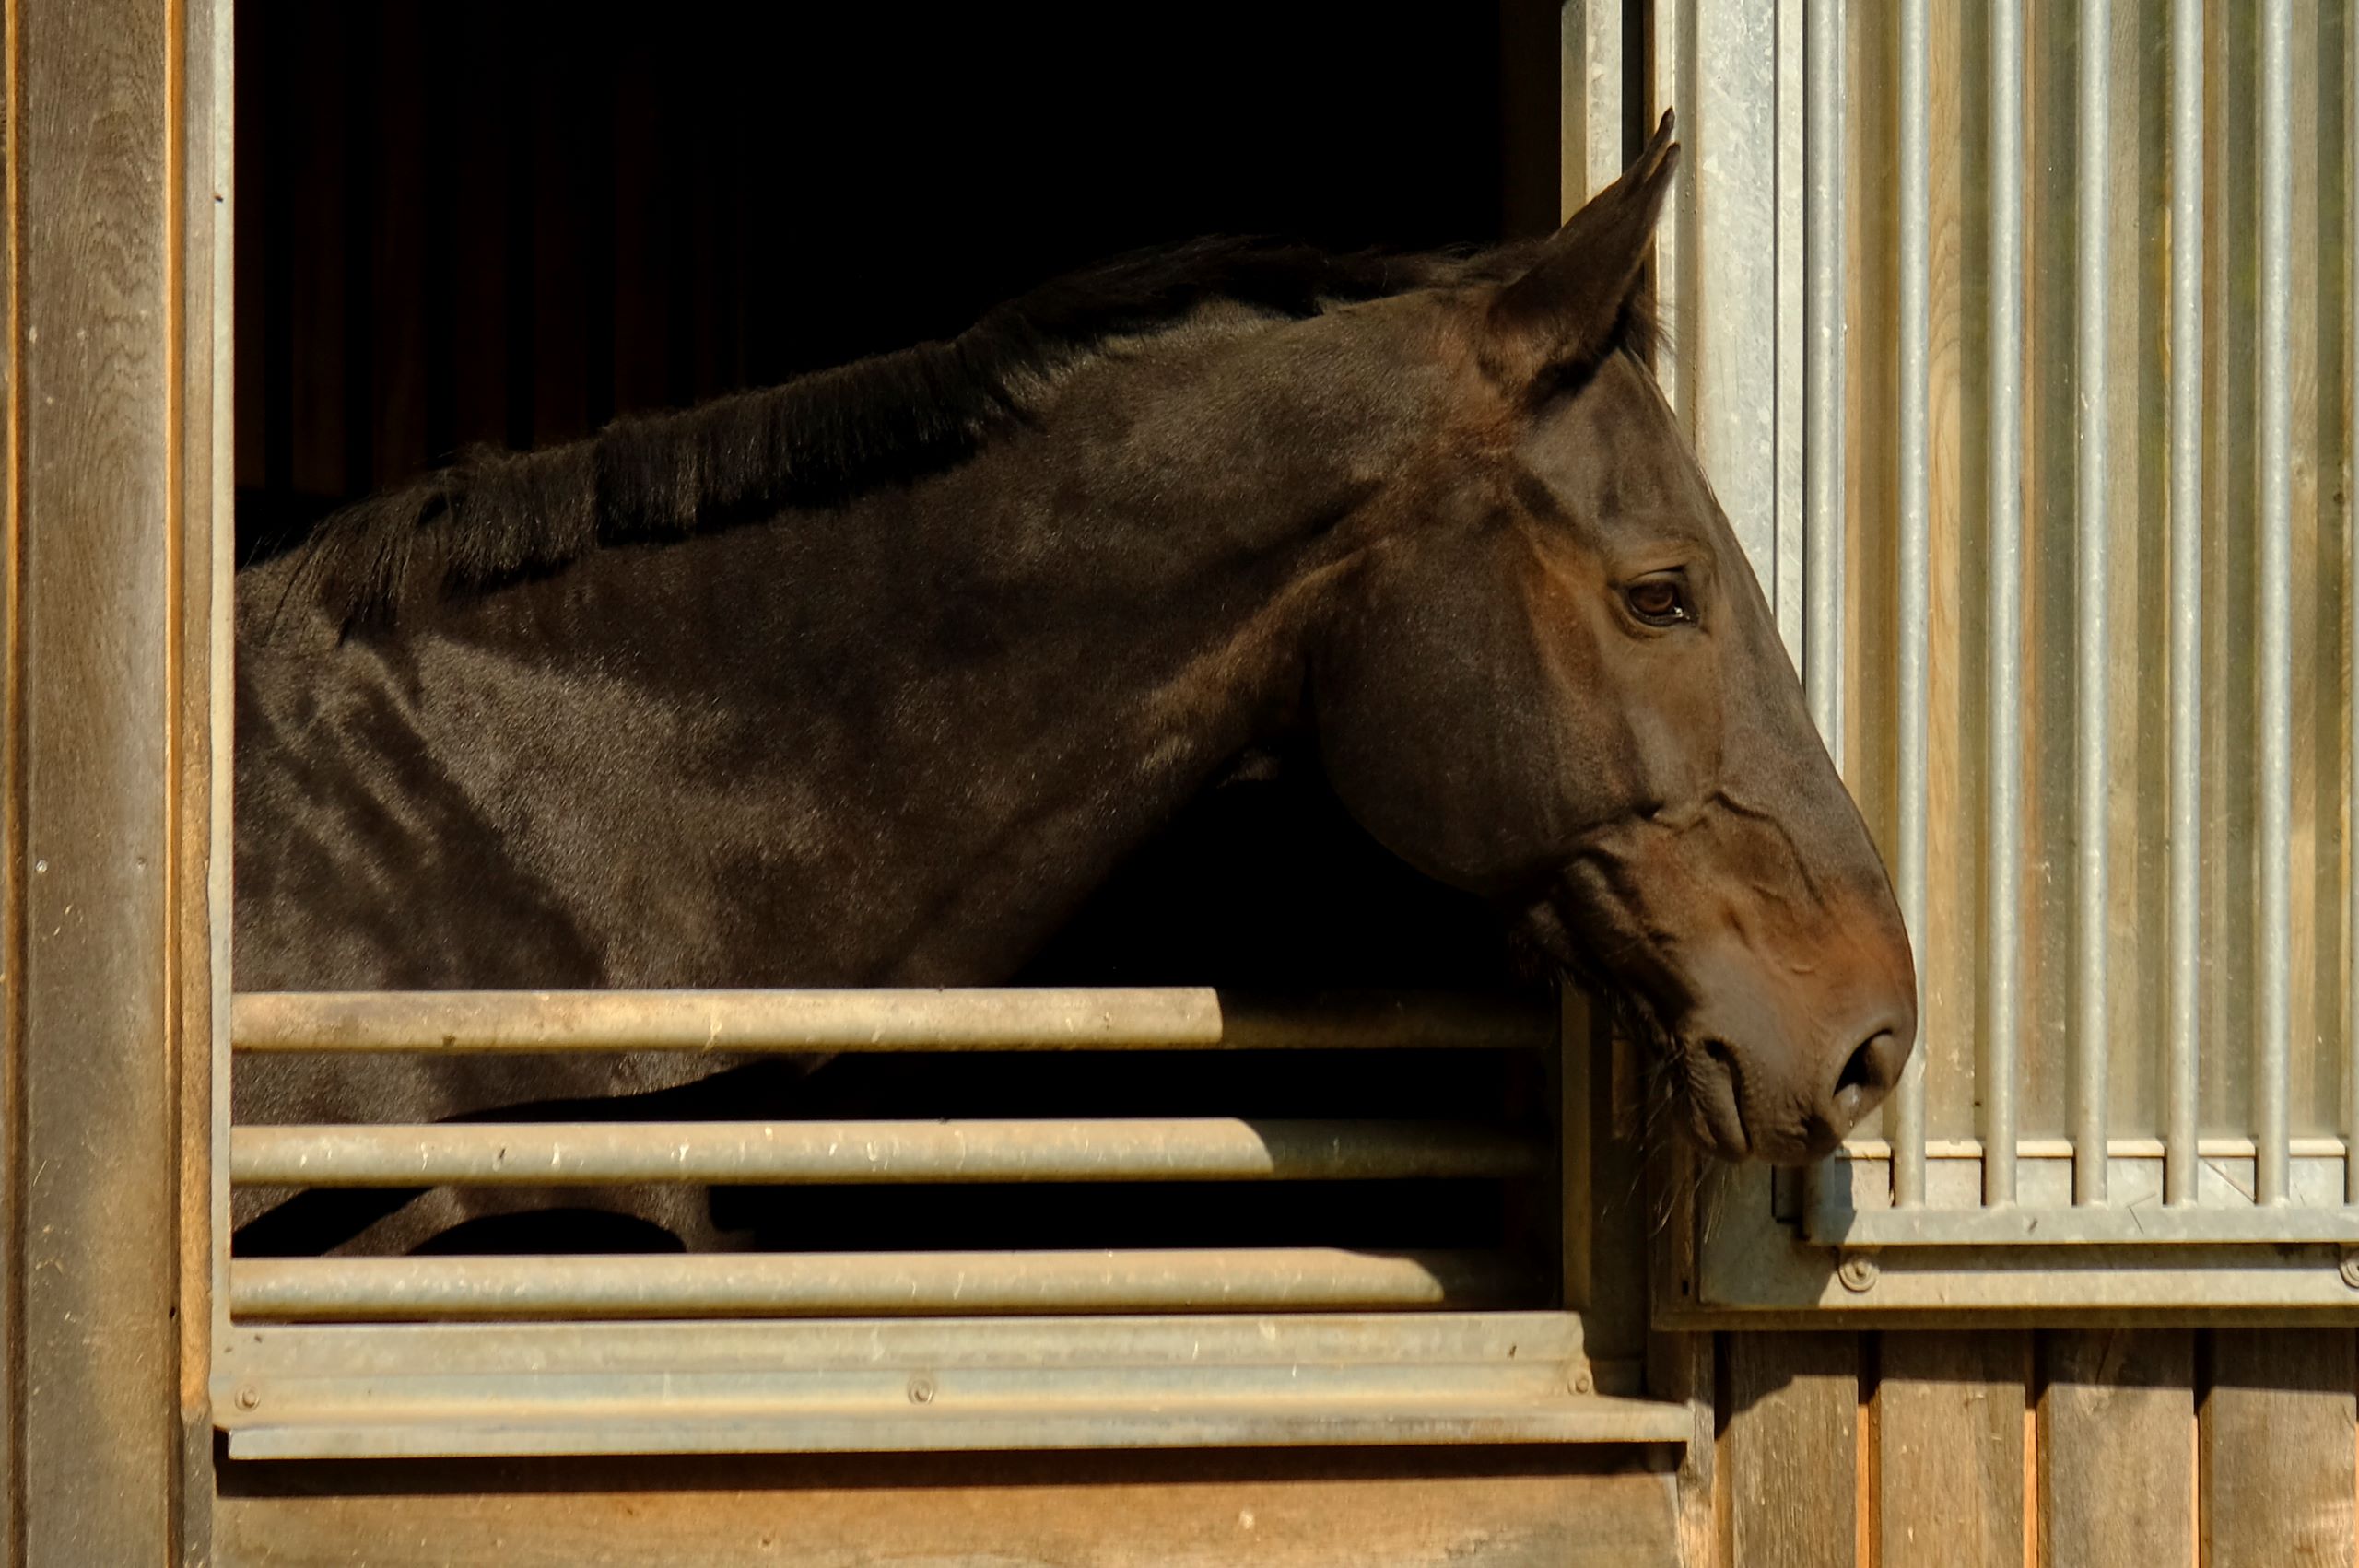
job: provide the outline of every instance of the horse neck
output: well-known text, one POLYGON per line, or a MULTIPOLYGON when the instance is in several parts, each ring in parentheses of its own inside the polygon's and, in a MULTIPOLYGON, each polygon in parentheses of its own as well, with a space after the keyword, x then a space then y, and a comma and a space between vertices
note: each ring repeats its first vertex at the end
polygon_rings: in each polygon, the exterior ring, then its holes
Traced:
POLYGON ((1027 426, 951 471, 851 501, 654 548, 606 548, 550 579, 449 606, 378 654, 403 669, 421 738, 452 787, 499 820, 508 844, 581 930, 610 983, 985 983, 1012 972, 1087 893, 1241 750, 1289 724, 1322 586, 1356 545, 1336 526, 1391 461, 1373 404, 1333 379, 1314 384, 1299 361, 1306 347, 1250 337, 1145 348, 1074 372, 1027 426))

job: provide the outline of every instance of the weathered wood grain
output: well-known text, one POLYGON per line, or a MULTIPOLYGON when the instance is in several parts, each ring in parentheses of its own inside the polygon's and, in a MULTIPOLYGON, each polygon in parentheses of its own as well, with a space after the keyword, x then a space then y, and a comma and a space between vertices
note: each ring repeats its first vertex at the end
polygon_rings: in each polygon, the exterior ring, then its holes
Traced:
POLYGON ((22 103, 12 107, 12 219, 19 260, 12 384, 24 391, 12 568, 19 576, 8 726, 19 741, 8 803, 29 870, 19 869, 23 950, 6 954, 12 1119, 25 1175, 18 1234, 22 1316, 11 1337, 23 1354, 17 1423, 22 1560, 40 1564, 157 1564, 175 1555, 175 1150, 170 1050, 176 1006, 168 952, 173 934, 172 645, 178 634, 173 451, 176 173, 170 156, 179 49, 167 0, 22 0, 8 11, 22 103))
POLYGON ((2201 1460, 2204 1562, 2208 1568, 2306 1568, 2316 1564, 2349 1565, 2354 1557, 2354 1417, 2355 1343, 2353 1329, 2220 1329, 2210 1332, 2210 1387, 2201 1410, 2201 1460))
POLYGON ((1270 1568, 1673 1568, 1671 1482, 1622 1453, 1520 1450, 1495 1452, 960 1456, 932 1458, 557 1464, 245 1467, 232 1472, 220 1508, 217 1568, 323 1568, 365 1561, 374 1568, 440 1568, 455 1562, 498 1562, 505 1568, 593 1568, 593 1564, 663 1562, 670 1568, 771 1562, 810 1568, 922 1563, 938 1568, 1227 1568, 1241 1562, 1270 1568))
POLYGON ((1883 1562, 1926 1568, 1993 1568, 2024 1561, 2025 1410, 2030 1366, 2029 1338, 2022 1331, 1888 1332, 1881 1337, 1875 1424, 1878 1453, 1878 1535, 1883 1562))
POLYGON ((1727 1441, 1721 1482, 1728 1490, 1731 1561, 1747 1568, 1829 1568, 1857 1558, 1859 1343, 1851 1333, 1739 1334, 1727 1336, 1727 1441))
POLYGON ((229 292, 233 269, 231 106, 234 64, 229 0, 183 0, 179 9, 185 69, 178 96, 182 156, 178 299, 177 495, 177 658, 166 662, 174 709, 172 851, 176 857, 166 990, 178 1013, 165 1063, 175 1112, 177 1359, 178 1528, 182 1564, 200 1568, 210 1547, 213 1441, 209 1387, 215 1319, 214 1142, 215 1071, 226 1067, 229 932, 212 912, 224 908, 230 845, 227 781, 232 683, 229 645, 234 535, 235 461, 227 427, 234 400, 229 292))
POLYGON ((2042 1562, 2085 1564, 2090 1568, 2174 1568, 2193 1564, 2194 1367, 2190 1330, 2089 1330, 2047 1331, 2039 1341, 2046 1383, 2039 1405, 2039 1529, 2042 1562))

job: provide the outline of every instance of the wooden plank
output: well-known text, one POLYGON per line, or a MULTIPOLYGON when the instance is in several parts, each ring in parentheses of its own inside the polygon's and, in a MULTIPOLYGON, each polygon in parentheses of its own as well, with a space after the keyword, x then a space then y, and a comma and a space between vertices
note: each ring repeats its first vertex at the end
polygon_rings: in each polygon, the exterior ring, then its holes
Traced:
POLYGON ((421 84, 440 75, 427 70, 428 42, 417 6, 383 6, 369 22, 367 64, 373 85, 376 122, 365 142, 375 167, 369 183, 376 198, 360 220, 369 239, 370 292, 365 303, 365 319, 372 333, 370 383, 360 389, 370 420, 370 467, 364 477, 371 489, 392 486, 422 471, 428 463, 426 394, 427 204, 426 109, 421 84))
POLYGON ((449 178, 452 250, 457 266, 450 284, 451 315, 431 325, 445 345, 437 350, 439 367, 448 364, 450 406, 448 449, 502 444, 509 435, 511 361, 510 288, 511 213, 519 198, 510 190, 511 162, 504 113, 515 85, 503 77, 502 41, 511 12, 469 5, 449 16, 435 35, 446 51, 440 65, 452 76, 449 178))
POLYGON ((1649 1337, 1646 1390, 1649 1398, 1684 1402, 1691 1415, 1692 1433, 1684 1451, 1673 1457, 1674 1527, 1682 1568, 1710 1568, 1725 1559, 1724 1492, 1716 1417, 1718 1340, 1711 1333, 1665 1333, 1649 1337))
POLYGON ((337 68, 346 58, 351 14, 344 6, 302 6, 283 14, 277 25, 292 34, 291 47, 279 59, 293 66, 289 80, 264 88, 288 93, 288 117, 283 124, 285 162, 274 161, 272 171, 286 180, 273 194, 286 226, 288 252, 282 262, 288 292, 288 358, 282 369, 289 378, 288 471, 295 493, 311 500, 345 497, 348 481, 347 380, 349 270, 345 110, 337 68))
POLYGON ((227 1312, 217 1315, 217 1262, 226 1270, 226 1236, 217 1254, 214 1215, 226 1210, 226 1184, 216 1188, 216 1105, 227 1123, 230 830, 229 790, 236 458, 230 443, 234 400, 230 300, 233 285, 231 87, 234 76, 231 0, 182 0, 186 69, 180 99, 183 156, 179 317, 179 567, 174 778, 175 878, 167 989, 177 1012, 168 1059, 168 1092, 175 1097, 177 1405, 180 1562, 200 1568, 211 1538, 213 1432, 209 1388, 212 1351, 227 1312))
POLYGON ((1927 1568, 1982 1568, 2023 1562, 2025 1518, 2025 1413, 2030 1371, 2030 1339, 2024 1331, 1888 1332, 1881 1337, 1875 1400, 1878 1471, 1878 1534, 1883 1562, 1927 1568))
POLYGON ((2205 1568, 2290 1568, 2352 1563, 2354 1552, 2354 1331, 2344 1329, 2220 1329, 2210 1332, 2210 1386, 2201 1408, 2200 1482, 2205 1568))
POLYGON ((170 156, 182 58, 168 0, 22 0, 9 10, 16 30, 15 237, 20 249, 14 384, 41 389, 19 411, 17 670, 9 723, 20 744, 10 796, 31 870, 11 890, 22 897, 23 951, 6 954, 19 1169, 20 1379, 15 1383, 20 1560, 37 1564, 155 1564, 176 1555, 174 1094, 169 1070, 175 1006, 169 951, 174 933, 173 664, 181 561, 172 339, 182 277, 174 234, 183 191, 170 156))
POLYGON ((1500 231, 1502 238, 1549 234, 1559 225, 1561 137, 1559 123, 1562 6, 1558 0, 1499 0, 1499 55, 1501 193, 1500 231))
POLYGON ((2092 1568, 2192 1568, 2194 1519, 2190 1488, 2195 1443, 2192 1333, 2175 1329, 2092 1330, 2045 1332, 2037 1347, 2046 1377, 2038 1409, 2038 1521, 2042 1562, 2085 1564, 2092 1568))
MULTIPOLYGON (((585 247, 608 244, 607 233, 585 228, 582 194, 591 175, 611 179, 593 151, 582 145, 592 129, 582 111, 590 103, 581 74, 586 50, 578 29, 532 29, 528 76, 519 86, 531 99, 532 282, 529 298, 534 319, 528 374, 534 379, 532 445, 550 447, 586 435, 590 427, 589 370, 585 328, 592 308, 585 293, 585 247)), ((609 394, 602 385, 600 402, 609 394)))
POLYGON ((1747 1568, 1826 1568, 1858 1560, 1859 1341, 1851 1333, 1738 1333, 1727 1337, 1727 1447, 1722 1458, 1729 1498, 1731 1561, 1747 1568))
POLYGON ((759 1561, 813 1568, 905 1565, 1091 1564, 1093 1568, 1671 1568, 1675 1562, 1668 1478, 1614 1450, 1434 1450, 1388 1455, 1313 1452, 966 1456, 497 1464, 234 1466, 226 1473, 215 1562, 221 1568, 288 1568, 355 1562, 361 1547, 371 1568, 440 1568, 456 1562, 497 1562, 504 1568, 554 1568, 660 1561, 673 1568, 759 1561))
MULTIPOLYGON (((236 269, 236 481, 241 488, 259 489, 267 482, 264 440, 265 312, 270 309, 264 267, 252 261, 236 269)), ((236 182, 240 209, 260 213, 269 198, 264 151, 270 142, 271 129, 260 87, 266 70, 266 33, 255 6, 249 5, 237 14, 238 53, 246 68, 238 75, 235 119, 240 130, 236 144, 236 182)), ((264 227, 257 221, 244 238, 258 254, 264 239, 264 227)))
POLYGON ((667 95, 679 91, 673 51, 663 39, 640 39, 650 56, 616 75, 611 243, 614 249, 610 298, 597 303, 612 316, 614 367, 613 407, 621 413, 662 407, 665 399, 666 329, 671 286, 666 267, 671 252, 664 215, 675 205, 678 170, 665 167, 660 157, 667 95))

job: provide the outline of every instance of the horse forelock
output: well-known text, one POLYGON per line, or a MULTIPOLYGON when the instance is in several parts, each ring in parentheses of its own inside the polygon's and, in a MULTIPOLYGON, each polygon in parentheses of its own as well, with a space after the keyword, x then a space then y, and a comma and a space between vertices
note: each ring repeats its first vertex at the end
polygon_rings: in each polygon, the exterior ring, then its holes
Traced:
POLYGON ((879 485, 913 480, 961 462, 999 431, 1020 423, 1041 389, 1114 343, 1168 332, 1211 304, 1238 305, 1278 321, 1308 318, 1335 305, 1506 275, 1523 252, 1517 244, 1481 252, 1338 252, 1265 240, 1218 239, 1130 255, 1052 282, 989 311, 965 333, 674 412, 621 417, 587 439, 522 453, 479 448, 442 469, 336 512, 302 545, 297 578, 342 625, 394 619, 407 608, 559 568, 606 544, 661 541, 769 516, 783 509, 837 504, 879 485))

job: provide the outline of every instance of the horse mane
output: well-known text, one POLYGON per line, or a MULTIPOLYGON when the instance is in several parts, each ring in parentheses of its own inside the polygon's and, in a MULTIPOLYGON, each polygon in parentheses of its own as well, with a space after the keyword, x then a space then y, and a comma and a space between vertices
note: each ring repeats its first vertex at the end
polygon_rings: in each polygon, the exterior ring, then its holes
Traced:
MULTIPOLYGON (((606 544, 673 539, 795 508, 835 504, 874 486, 915 478, 961 462, 997 430, 1019 420, 1044 382, 1103 349, 1112 339, 1167 331, 1206 304, 1228 301, 1282 318, 1307 319, 1334 303, 1379 298, 1455 280, 1509 275, 1529 259, 1529 245, 1513 243, 1485 252, 1334 253, 1299 243, 1224 237, 1130 254, 1051 282, 989 311, 966 332, 678 411, 622 416, 584 440, 523 452, 480 447, 444 468, 354 504, 327 518, 301 547, 294 581, 315 584, 322 607, 344 626, 393 620, 405 609, 558 569, 606 544)), ((1641 353, 1652 336, 1649 318, 1631 312, 1623 343, 1641 353)))

